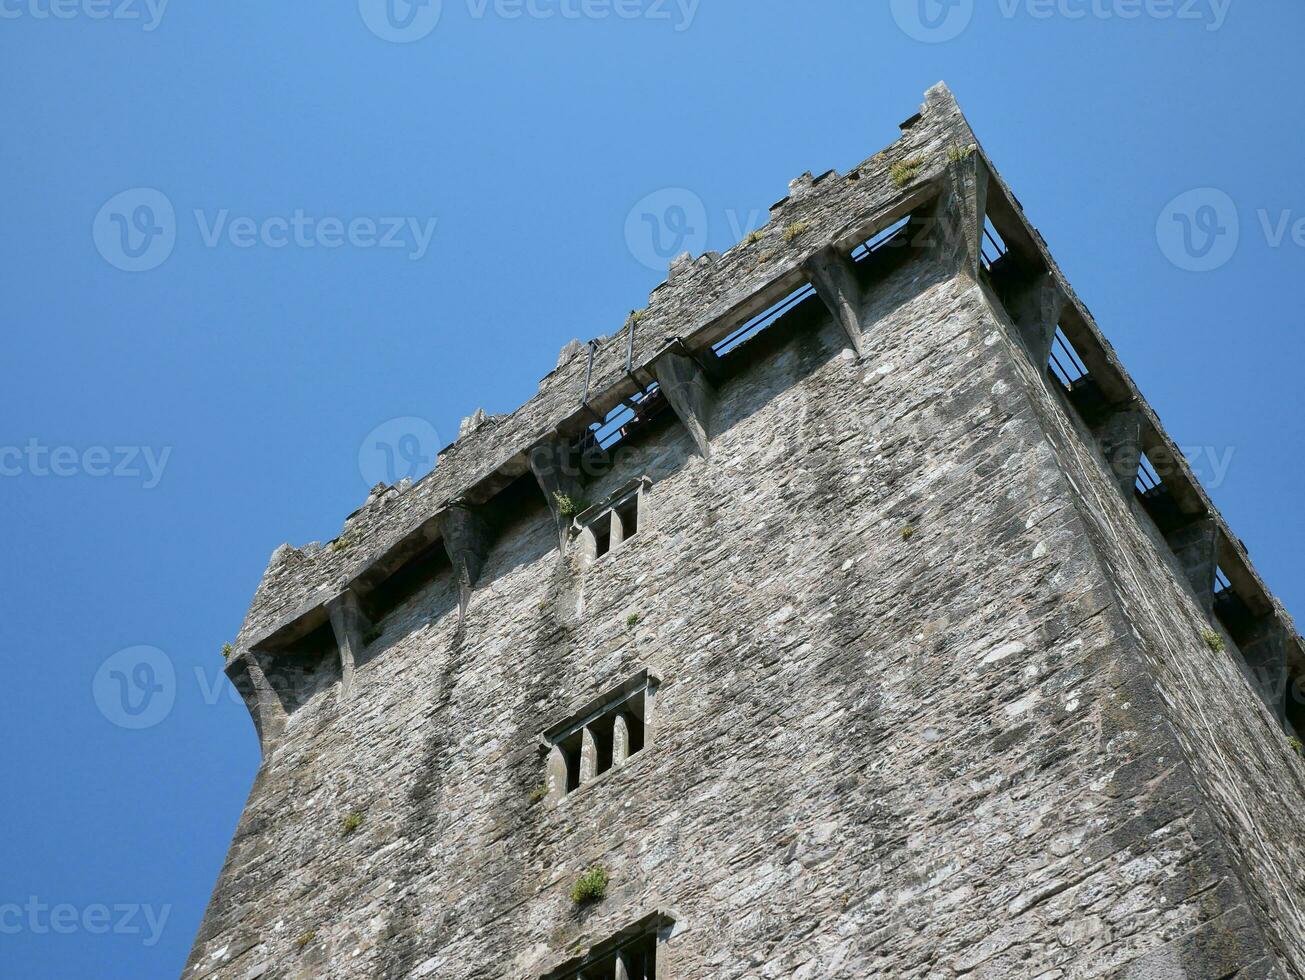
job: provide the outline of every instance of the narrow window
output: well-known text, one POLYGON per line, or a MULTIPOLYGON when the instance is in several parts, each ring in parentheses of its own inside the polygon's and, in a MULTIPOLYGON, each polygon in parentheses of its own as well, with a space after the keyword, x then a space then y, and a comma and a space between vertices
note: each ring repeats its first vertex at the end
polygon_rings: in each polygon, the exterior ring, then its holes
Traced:
POLYGON ((641 980, 658 980, 657 962, 659 946, 667 940, 674 924, 668 916, 655 914, 624 930, 592 949, 589 954, 578 958, 545 975, 541 980, 641 980))
POLYGON ((624 543, 637 535, 644 523, 643 505, 650 482, 645 476, 623 485, 602 503, 596 504, 578 515, 575 522, 577 532, 582 535, 583 553, 591 562, 601 559, 610 552, 617 551, 624 543))
POLYGON ((604 514, 590 526, 594 539, 594 557, 597 558, 607 554, 611 547, 611 532, 612 528, 611 513, 609 512, 604 514))
POLYGON ((630 539, 637 533, 638 523, 639 495, 635 494, 617 508, 616 514, 620 524, 622 541, 630 539))
POLYGON ((550 798, 558 799, 573 792, 589 781, 624 764, 632 757, 645 749, 648 739, 648 722, 652 700, 658 681, 645 670, 622 686, 588 705, 579 713, 543 735, 542 742, 549 761, 545 764, 557 775, 548 777, 550 798))

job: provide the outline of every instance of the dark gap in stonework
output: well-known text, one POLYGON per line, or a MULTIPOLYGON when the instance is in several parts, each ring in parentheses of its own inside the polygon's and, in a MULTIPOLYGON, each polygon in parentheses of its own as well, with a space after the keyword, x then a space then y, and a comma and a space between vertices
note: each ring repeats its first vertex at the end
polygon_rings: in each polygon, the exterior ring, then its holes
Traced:
POLYGON ((1004 240, 989 218, 985 215, 983 234, 980 245, 980 254, 981 264, 984 270, 991 272, 995 265, 1008 254, 1008 248, 1004 240))
POLYGON ((639 499, 637 494, 615 508, 616 515, 621 524, 623 540, 627 540, 637 534, 638 528, 638 515, 639 499))
POLYGON ((618 956, 624 959, 627 976, 632 980, 656 980, 657 935, 653 931, 613 951, 586 961, 577 967, 568 967, 549 975, 544 980, 615 980, 618 956))
POLYGON ((908 243, 909 237, 904 235, 897 241, 892 241, 898 233, 907 227, 911 220, 911 215, 907 215, 875 234, 852 250, 850 256, 853 261, 858 263, 866 261, 876 252, 885 247, 900 247, 908 243))
POLYGON ((654 382, 645 388, 619 403, 600 421, 596 421, 589 427, 586 442, 603 450, 610 450, 630 437, 639 426, 650 421, 667 407, 667 403, 658 383, 654 382))
POLYGON ((368 612, 373 623, 379 624, 386 616, 433 584, 440 575, 451 572, 451 567, 443 541, 437 541, 428 546, 394 573, 376 586, 367 599, 368 612))
POLYGON ((268 670, 268 678, 286 713, 290 714, 307 703, 316 693, 331 686, 339 678, 339 664, 338 647, 333 628, 328 620, 288 648, 276 651, 273 664, 268 670))
POLYGON ((1088 370, 1077 350, 1058 325, 1056 329, 1049 360, 1047 367, 1054 378, 1068 391, 1072 391, 1076 382, 1088 376, 1088 370))
POLYGON ((1250 639, 1255 627, 1257 618, 1247 602, 1242 597, 1233 585, 1222 567, 1216 567, 1214 590, 1214 613, 1236 643, 1240 646, 1250 639))
POLYGON ((795 309, 807 300, 816 297, 814 287, 808 282, 766 310, 749 320, 733 332, 712 346, 712 351, 720 356, 728 353, 772 326, 788 313, 795 309))
POLYGON ((595 557, 601 557, 609 552, 611 547, 612 527, 612 513, 608 512, 589 525, 595 541, 595 557))
POLYGON ((1160 475, 1152 460, 1143 452, 1140 456, 1138 472, 1135 484, 1136 494, 1146 510, 1162 533, 1167 533, 1178 528, 1191 519, 1185 514, 1168 486, 1160 475))

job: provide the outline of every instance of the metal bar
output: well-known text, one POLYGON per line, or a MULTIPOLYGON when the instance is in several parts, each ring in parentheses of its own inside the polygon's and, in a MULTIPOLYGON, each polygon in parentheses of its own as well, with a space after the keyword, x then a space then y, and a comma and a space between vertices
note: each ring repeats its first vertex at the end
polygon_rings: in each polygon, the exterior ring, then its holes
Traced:
POLYGON ((991 224, 985 218, 984 234, 992 244, 997 253, 998 259, 1005 254, 1007 250, 1002 242, 998 241, 993 232, 991 224))
POLYGON ((1079 370, 1082 375, 1086 375, 1088 371, 1077 351, 1059 329, 1057 329, 1056 339, 1067 355, 1073 365, 1079 370))
POLYGON ((593 363, 597 348, 597 342, 591 339, 588 343, 589 352, 585 375, 584 392, 581 401, 582 406, 588 406, 588 395, 590 387, 593 363))
POLYGON ((637 325, 637 320, 633 313, 629 317, 626 359, 626 371, 627 375, 632 375, 633 356, 635 333, 637 325))
POLYGON ((1069 377, 1068 373, 1060 362, 1053 349, 1051 356, 1051 362, 1054 366, 1053 370, 1057 375, 1058 380, 1067 387, 1073 383, 1069 377))

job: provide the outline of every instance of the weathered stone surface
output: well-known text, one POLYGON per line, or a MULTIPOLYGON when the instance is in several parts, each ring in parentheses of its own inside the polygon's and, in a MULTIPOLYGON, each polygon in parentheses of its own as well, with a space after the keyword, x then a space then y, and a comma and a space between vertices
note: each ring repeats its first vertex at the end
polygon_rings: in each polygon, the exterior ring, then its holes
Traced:
POLYGON ((1109 468, 1124 493, 1130 497, 1135 491, 1142 451, 1142 415, 1132 405, 1113 411, 1098 430, 1098 437, 1109 468))
POLYGON ((850 261, 841 249, 831 246, 814 255, 803 264, 803 271, 811 281, 817 293, 837 323, 841 326, 858 357, 864 357, 866 353, 861 312, 864 298, 862 289, 850 261))
POLYGON ((366 644, 364 637, 372 625, 362 608, 354 590, 346 590, 343 594, 332 601, 329 606, 330 620, 340 659, 342 686, 341 695, 347 697, 352 692, 354 671, 357 663, 361 658, 366 644))
MULTIPOLYGON (((545 481, 486 547, 475 600, 458 637, 459 573, 444 564, 377 617, 383 634, 356 665, 352 698, 335 682, 307 688, 272 739, 188 965, 187 977, 339 977, 538 978, 655 913, 668 915, 657 960, 661 980, 906 977, 1279 977, 1305 974, 1305 926, 1298 883, 1305 872, 1305 769, 1244 673, 1235 644, 1219 653, 1201 638, 1209 620, 1168 543, 1132 494, 1123 494, 1093 431, 1069 409, 992 291, 936 248, 921 248, 867 287, 858 316, 873 343, 864 362, 846 352, 846 330, 814 299, 721 361, 707 461, 683 425, 658 425, 617 448, 612 467, 573 489, 599 501, 640 475, 653 485, 637 534, 602 561, 588 563, 562 538, 545 481), (567 795, 561 752, 541 753, 539 736, 647 668, 660 678, 645 749, 567 795), (580 911, 567 896, 577 876, 596 864, 611 874, 606 899, 580 911), (339 821, 357 811, 365 822, 346 836, 339 821)), ((557 429, 563 391, 546 378, 539 400, 470 432, 421 485, 377 496, 346 525, 369 554, 426 521, 474 476, 499 469, 557 429)), ((827 247, 839 228, 887 219, 900 197, 885 168, 903 149, 943 158, 963 123, 949 98, 936 91, 897 149, 857 177, 814 179, 777 213, 811 216, 810 249, 827 247)), ((640 326, 642 365, 665 348, 676 310, 689 323, 769 286, 735 251, 685 268, 640 326)), ((276 557, 242 637, 264 636, 280 610, 301 609, 351 576, 338 548, 276 557)), ((1084 355, 1105 372, 1114 356, 1105 348, 1084 355)))
POLYGON ((1066 300, 1053 275, 1048 273, 1035 279, 1008 300, 1010 312, 1033 362, 1045 366, 1050 358, 1056 331, 1066 300))
POLYGON ((714 388, 702 369, 693 359, 671 351, 665 354, 654 365, 654 371, 661 389, 678 417, 690 434, 701 455, 710 459, 710 424, 715 401, 714 388))

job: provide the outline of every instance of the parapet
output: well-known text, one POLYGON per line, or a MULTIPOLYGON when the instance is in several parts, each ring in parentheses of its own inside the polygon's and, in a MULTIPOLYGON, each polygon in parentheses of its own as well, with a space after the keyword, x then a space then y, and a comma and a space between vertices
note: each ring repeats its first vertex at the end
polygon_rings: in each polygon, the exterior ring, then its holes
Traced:
POLYGON ((441 451, 435 469, 415 484, 375 488, 332 543, 296 549, 284 544, 273 554, 228 662, 227 673, 246 697, 265 743, 277 727, 276 697, 265 675, 280 655, 330 622, 340 646, 346 685, 359 632, 366 624, 358 603, 407 565, 442 545, 461 581, 463 610, 480 569, 486 534, 477 512, 515 482, 533 474, 562 527, 568 522, 553 501, 571 486, 565 463, 615 409, 635 403, 656 385, 706 456, 709 436, 699 423, 701 399, 718 367, 716 349, 744 324, 801 290, 814 291, 848 334, 849 345, 859 356, 866 342, 855 314, 867 274, 851 259, 870 254, 876 236, 924 219, 933 226, 946 261, 1000 295, 1041 371, 1057 342, 1069 345, 1081 368, 1065 387, 1067 396, 1130 493, 1143 456, 1164 478, 1139 495, 1178 556, 1208 610, 1243 617, 1242 642, 1271 634, 1297 673, 1305 674, 1305 649, 1289 618, 1255 571, 1241 542, 1233 535, 1048 252, 1047 246, 987 157, 945 84, 928 90, 921 110, 903 123, 900 139, 848 172, 800 175, 771 209, 768 225, 724 253, 678 257, 645 306, 609 336, 568 344, 533 398, 509 415, 469 417, 456 442, 441 451), (1003 252, 995 262, 982 259, 986 228, 999 235, 1003 252))

